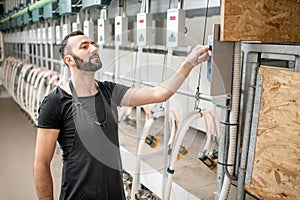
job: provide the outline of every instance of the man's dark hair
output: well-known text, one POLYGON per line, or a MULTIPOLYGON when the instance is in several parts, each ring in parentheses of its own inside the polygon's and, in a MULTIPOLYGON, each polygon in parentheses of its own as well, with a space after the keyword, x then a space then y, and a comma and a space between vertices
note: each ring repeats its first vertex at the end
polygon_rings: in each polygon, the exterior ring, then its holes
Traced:
POLYGON ((61 56, 63 60, 66 52, 66 49, 65 49, 68 43, 68 39, 71 37, 79 35, 83 35, 85 34, 81 31, 75 31, 65 36, 60 45, 59 52, 61 55, 61 56))

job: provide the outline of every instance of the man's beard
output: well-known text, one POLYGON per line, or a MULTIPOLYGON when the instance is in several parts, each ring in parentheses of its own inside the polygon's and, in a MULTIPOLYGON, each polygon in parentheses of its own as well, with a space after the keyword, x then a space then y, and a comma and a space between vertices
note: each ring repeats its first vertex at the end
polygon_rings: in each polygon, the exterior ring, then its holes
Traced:
POLYGON ((75 62, 78 69, 84 71, 92 71, 94 72, 102 68, 102 63, 100 59, 99 57, 99 62, 94 62, 90 60, 92 60, 94 55, 89 57, 88 60, 89 61, 85 61, 77 56, 73 55, 71 56, 73 57, 75 62))

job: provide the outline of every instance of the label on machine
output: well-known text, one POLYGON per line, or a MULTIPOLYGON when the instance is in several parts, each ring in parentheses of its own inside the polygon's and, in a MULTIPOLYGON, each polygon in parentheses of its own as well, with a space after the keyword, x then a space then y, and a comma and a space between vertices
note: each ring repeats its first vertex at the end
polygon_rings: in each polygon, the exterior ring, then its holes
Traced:
POLYGON ((83 30, 84 34, 93 40, 94 39, 93 34, 94 34, 93 27, 93 23, 94 22, 90 21, 85 20, 84 22, 84 26, 83 30))
POLYGON ((169 9, 167 12, 167 26, 166 43, 167 47, 173 47, 184 46, 185 40, 185 10, 179 9, 169 9))
POLYGON ((105 43, 106 40, 107 42, 109 35, 109 21, 106 19, 98 19, 97 23, 98 31, 98 44, 100 45, 104 45, 105 43))
POLYGON ((152 27, 152 15, 147 13, 138 13, 137 16, 137 45, 139 46, 143 46, 150 45, 154 44, 154 35, 155 33, 152 27))
POLYGON ((115 18, 115 45, 126 45, 128 38, 128 19, 127 17, 117 16, 115 18))

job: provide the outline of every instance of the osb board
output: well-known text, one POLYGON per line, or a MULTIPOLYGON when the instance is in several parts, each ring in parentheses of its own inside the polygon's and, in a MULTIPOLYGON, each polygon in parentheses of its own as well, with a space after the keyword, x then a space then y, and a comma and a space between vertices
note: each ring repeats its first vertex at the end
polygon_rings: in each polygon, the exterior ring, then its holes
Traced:
POLYGON ((244 187, 245 189, 256 196, 265 200, 272 199, 289 199, 293 200, 300 199, 300 73, 290 71, 266 68, 260 68, 259 73, 263 75, 263 84, 259 120, 255 153, 251 186, 244 187))
POLYGON ((300 42, 300 0, 223 0, 221 7, 221 41, 250 41, 273 42, 300 42))

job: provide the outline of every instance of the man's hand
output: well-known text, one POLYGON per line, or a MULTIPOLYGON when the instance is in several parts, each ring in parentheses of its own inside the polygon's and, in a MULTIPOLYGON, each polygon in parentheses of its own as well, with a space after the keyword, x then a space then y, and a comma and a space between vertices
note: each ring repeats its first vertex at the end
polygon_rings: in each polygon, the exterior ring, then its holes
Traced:
POLYGON ((186 57, 186 61, 190 63, 194 66, 195 66, 201 63, 201 62, 205 62, 207 60, 208 56, 209 47, 207 44, 206 46, 200 45, 196 45, 198 46, 194 47, 190 54, 186 57))

